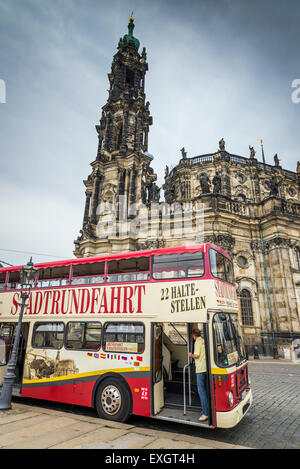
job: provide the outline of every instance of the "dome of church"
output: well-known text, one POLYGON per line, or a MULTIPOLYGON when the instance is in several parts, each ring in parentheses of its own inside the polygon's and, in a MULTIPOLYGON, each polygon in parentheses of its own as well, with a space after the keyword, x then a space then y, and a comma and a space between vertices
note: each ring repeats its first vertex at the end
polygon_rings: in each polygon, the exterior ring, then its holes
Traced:
POLYGON ((124 35, 124 37, 120 39, 119 45, 123 46, 123 47, 128 45, 132 42, 137 52, 138 50, 140 45, 140 41, 136 38, 133 35, 133 31, 135 26, 134 23, 134 18, 131 16, 129 20, 128 29, 128 34, 124 35))

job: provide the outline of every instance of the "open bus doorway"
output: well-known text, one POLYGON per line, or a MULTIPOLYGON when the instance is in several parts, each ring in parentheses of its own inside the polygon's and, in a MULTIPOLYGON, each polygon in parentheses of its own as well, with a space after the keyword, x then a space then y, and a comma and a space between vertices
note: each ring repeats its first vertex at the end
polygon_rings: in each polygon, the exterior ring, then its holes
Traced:
POLYGON ((154 326, 159 327, 161 332, 161 338, 159 346, 154 341, 153 352, 153 366, 156 370, 160 369, 160 387, 156 382, 153 386, 153 415, 157 418, 202 426, 210 426, 212 422, 211 404, 210 378, 207 372, 207 390, 209 405, 209 419, 203 423, 198 420, 202 412, 200 400, 197 388, 194 360, 189 357, 189 352, 193 352, 193 346, 192 331, 194 327, 200 328, 208 350, 208 336, 206 328, 204 324, 179 323, 161 323, 154 326))
MULTIPOLYGON (((11 355, 15 338, 17 323, 0 323, 0 387, 2 387, 4 378, 7 372, 8 365, 11 355)), ((24 322, 21 326, 21 329, 19 345, 17 353, 17 357, 15 371, 16 378, 13 387, 13 395, 21 395, 22 382, 25 362, 26 350, 28 338, 29 330, 29 323, 24 322)))

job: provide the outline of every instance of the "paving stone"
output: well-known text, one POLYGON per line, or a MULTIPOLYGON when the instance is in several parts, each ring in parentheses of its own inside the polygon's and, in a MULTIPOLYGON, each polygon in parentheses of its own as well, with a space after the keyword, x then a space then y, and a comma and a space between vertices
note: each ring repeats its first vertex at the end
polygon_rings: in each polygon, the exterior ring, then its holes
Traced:
POLYGON ((101 428, 79 436, 75 438, 70 439, 61 443, 50 446, 50 449, 68 449, 95 444, 104 443, 112 441, 127 433, 127 429, 121 429, 101 428))
POLYGON ((92 431, 93 425, 87 422, 74 421, 70 422, 71 419, 61 417, 47 426, 48 429, 42 428, 39 434, 36 438, 24 438, 13 444, 9 444, 4 448, 9 449, 46 449, 61 442, 72 440, 81 435, 86 434, 92 431))
POLYGON ((48 415, 42 415, 43 419, 36 420, 38 418, 29 419, 31 425, 27 425, 24 429, 23 423, 19 429, 4 435, 4 434, 0 436, 0 447, 5 448, 43 448, 48 446, 48 443, 45 443, 45 438, 49 440, 53 437, 58 438, 66 438, 67 434, 67 430, 65 427, 73 429, 75 425, 83 427, 84 424, 79 423, 70 417, 62 417, 58 418, 48 415))
POLYGON ((75 447, 74 449, 140 449, 145 448, 147 444, 148 444, 154 440, 154 438, 149 436, 145 436, 130 432, 112 441, 107 443, 100 441, 75 447))
MULTIPOLYGON (((193 446, 199 448, 201 447, 196 445, 193 445, 189 443, 184 441, 180 441, 172 439, 163 438, 161 439, 157 439, 151 443, 144 447, 144 449, 191 449, 192 447, 193 446)), ((207 445, 206 448, 207 450, 207 445)))

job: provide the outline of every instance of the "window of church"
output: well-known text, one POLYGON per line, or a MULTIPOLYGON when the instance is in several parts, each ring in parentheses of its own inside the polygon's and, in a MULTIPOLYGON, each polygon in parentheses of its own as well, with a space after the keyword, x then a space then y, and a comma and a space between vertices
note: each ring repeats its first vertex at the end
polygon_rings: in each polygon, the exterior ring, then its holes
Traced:
POLYGON ((296 263, 296 269, 299 270, 300 270, 300 249, 298 248, 295 249, 296 263))
POLYGON ((118 127, 117 132, 117 136, 116 149, 119 149, 121 147, 122 143, 123 130, 123 126, 122 124, 118 127))
POLYGON ((134 87, 134 71, 130 70, 131 69, 126 68, 126 85, 129 85, 130 88, 134 87))
POLYGON ((240 293, 241 317, 242 315, 242 324, 246 326, 253 326, 254 324, 253 314, 252 303, 251 294, 247 289, 243 289, 240 293))
POLYGON ((237 262, 240 268, 246 268, 248 264, 247 258, 244 256, 238 256, 237 258, 237 262))
POLYGON ((240 173, 237 175, 237 179, 241 184, 245 182, 246 178, 242 173, 240 173))
POLYGON ((237 197, 238 201, 243 202, 247 201, 246 200, 246 196, 245 195, 240 193, 240 194, 237 195, 237 197))

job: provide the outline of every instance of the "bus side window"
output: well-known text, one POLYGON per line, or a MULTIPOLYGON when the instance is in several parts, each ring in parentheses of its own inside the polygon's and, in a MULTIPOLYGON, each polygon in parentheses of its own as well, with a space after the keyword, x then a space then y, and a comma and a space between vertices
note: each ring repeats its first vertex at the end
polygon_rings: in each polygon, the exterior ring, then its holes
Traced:
POLYGON ((178 279, 188 277, 200 277, 204 275, 204 253, 200 251, 192 253, 173 254, 161 255, 153 255, 153 263, 152 274, 154 279, 170 279, 174 278, 178 279))
POLYGON ((129 322, 131 323, 115 322, 109 322, 104 324, 103 329, 103 350, 107 352, 132 353, 136 353, 140 354, 144 352, 145 346, 145 329, 142 323, 129 322))
POLYGON ((69 322, 67 325, 65 344, 67 349, 88 350, 99 350, 101 345, 101 331, 102 327, 100 322, 69 322))
POLYGON ((32 346, 36 348, 47 348, 58 349, 62 348, 63 344, 64 336, 64 323, 58 322, 51 323, 45 322, 41 322, 39 323, 35 323, 34 325, 32 341, 32 346))
POLYGON ((96 262, 94 263, 86 263, 73 266, 72 271, 71 285, 92 284, 104 283, 104 278, 105 262, 96 262))
POLYGON ((16 272, 9 272, 8 279, 7 288, 8 290, 17 289, 21 289, 20 276, 20 272, 18 271, 14 271, 16 272))
POLYGON ((2 289, 3 291, 5 287, 6 277, 6 272, 5 272, 1 274, 0 275, 0 292, 2 289))
POLYGON ((60 266, 56 267, 43 269, 38 269, 36 288, 47 288, 64 286, 69 284, 69 276, 70 266, 60 266))
POLYGON ((113 260, 108 262, 107 273, 107 282, 120 282, 143 281, 147 281, 149 278, 149 257, 140 257, 138 258, 133 258, 118 260, 119 261, 113 260))
POLYGON ((233 284, 234 282, 234 277, 233 266, 232 261, 219 252, 214 249, 210 248, 209 253, 210 266, 211 274, 215 277, 221 279, 233 284))
POLYGON ((220 253, 213 249, 209 249, 209 255, 211 272, 214 277, 219 278, 223 280, 226 280, 225 268, 224 261, 224 256, 220 253))

